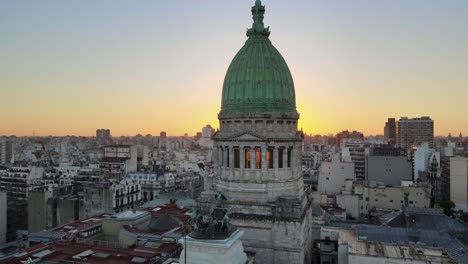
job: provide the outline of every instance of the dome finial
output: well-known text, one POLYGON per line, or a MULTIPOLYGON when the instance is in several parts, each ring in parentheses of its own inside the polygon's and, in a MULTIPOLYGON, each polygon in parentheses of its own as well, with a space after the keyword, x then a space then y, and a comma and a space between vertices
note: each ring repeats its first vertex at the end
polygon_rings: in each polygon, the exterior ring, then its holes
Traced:
POLYGON ((263 35, 268 37, 270 33, 269 28, 269 27, 265 28, 263 21, 265 12, 265 6, 262 6, 261 0, 256 0, 255 5, 251 8, 253 19, 253 23, 252 28, 248 29, 247 32, 247 36, 256 35, 263 35))

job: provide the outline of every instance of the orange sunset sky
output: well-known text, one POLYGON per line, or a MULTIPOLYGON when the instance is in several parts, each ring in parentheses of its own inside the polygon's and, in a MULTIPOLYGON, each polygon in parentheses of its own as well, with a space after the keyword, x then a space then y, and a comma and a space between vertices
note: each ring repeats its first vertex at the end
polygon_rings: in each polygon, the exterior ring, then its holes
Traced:
MULTIPOLYGON (((252 23, 250 9, 254 0, 228 1, 89 1, 18 1, 0 1, 0 85, 1 93, 0 114, 0 135, 54 135, 94 135, 97 128, 109 128, 114 136, 144 134, 158 135, 161 130, 171 135, 194 134, 207 124, 218 127, 217 114, 220 108, 223 79, 230 62, 246 40, 245 31, 252 23)), ((387 117, 407 117, 429 116, 435 121, 435 135, 468 134, 468 41, 468 1, 377 1, 365 0, 349 1, 265 0, 266 10, 265 22, 272 32, 270 39, 288 63, 295 81, 297 106, 301 116, 299 126, 307 133, 334 134, 345 129, 362 131, 366 134, 382 134, 387 117)))

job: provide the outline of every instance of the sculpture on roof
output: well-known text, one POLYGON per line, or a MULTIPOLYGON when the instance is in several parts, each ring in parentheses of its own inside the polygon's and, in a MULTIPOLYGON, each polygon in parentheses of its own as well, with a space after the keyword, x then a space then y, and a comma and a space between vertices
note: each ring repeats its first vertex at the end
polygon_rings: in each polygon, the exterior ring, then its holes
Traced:
POLYGON ((229 221, 230 220, 228 210, 221 207, 223 201, 226 200, 225 196, 219 191, 217 191, 214 196, 214 202, 216 207, 212 209, 210 213, 206 219, 195 210, 197 209, 193 209, 191 213, 192 225, 192 230, 194 231, 189 234, 190 237, 198 239, 205 239, 222 240, 227 238, 237 229, 231 225, 229 221))

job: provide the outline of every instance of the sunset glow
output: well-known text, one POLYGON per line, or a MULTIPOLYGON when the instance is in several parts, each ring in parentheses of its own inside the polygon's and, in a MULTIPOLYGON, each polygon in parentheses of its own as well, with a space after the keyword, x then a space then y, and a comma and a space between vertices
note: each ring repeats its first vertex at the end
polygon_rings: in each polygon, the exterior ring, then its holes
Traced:
MULTIPOLYGON (((175 8, 172 1, 27 1, 18 0, 0 2, 0 85, 2 102, 0 106, 0 135, 58 135, 93 135, 98 127, 110 128, 113 135, 157 134, 164 130, 170 135, 194 134, 207 124, 218 127, 217 115, 220 109, 223 80, 230 61, 246 39, 244 28, 252 26, 248 8, 252 0, 232 1, 183 1, 175 8)), ((334 134, 345 129, 360 130, 367 134, 383 134, 383 127, 387 117, 416 116, 430 116, 435 121, 435 135, 468 134, 466 99, 468 95, 468 15, 468 2, 464 1, 305 1, 289 1, 272 0, 263 2, 267 7, 266 25, 271 27, 271 39, 288 63, 295 82, 298 111, 301 115, 299 126, 307 133, 334 134)))

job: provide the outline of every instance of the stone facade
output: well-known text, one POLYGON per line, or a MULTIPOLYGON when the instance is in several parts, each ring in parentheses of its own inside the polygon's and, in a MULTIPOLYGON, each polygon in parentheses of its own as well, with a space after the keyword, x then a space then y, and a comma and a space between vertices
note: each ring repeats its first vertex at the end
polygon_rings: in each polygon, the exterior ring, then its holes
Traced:
MULTIPOLYGON (((248 40, 231 62, 224 81, 221 110, 218 116, 220 122, 219 129, 213 136, 213 163, 214 175, 213 180, 214 190, 222 192, 226 199, 221 205, 230 211, 231 223, 246 233, 241 239, 246 251, 255 258, 255 263, 311 263, 311 197, 310 190, 304 187, 302 172, 302 149, 303 133, 297 129, 299 115, 296 110, 294 85, 290 71, 284 59, 269 39, 270 31, 263 23, 265 7, 257 0, 252 8, 253 25, 247 32, 248 40)), ((208 191, 202 194, 198 204, 203 215, 213 208, 213 193, 208 191)))
MULTIPOLYGON (((227 199, 224 204, 231 211, 231 223, 245 232, 242 241, 246 250, 254 254, 256 263, 308 263, 310 258, 311 213, 310 206, 311 202, 310 191, 304 188, 301 169, 302 141, 302 133, 297 131, 297 118, 285 119, 279 116, 272 115, 269 119, 221 119, 221 129, 214 136, 214 187, 225 195, 227 199)), ((201 208, 205 208, 205 213, 210 207, 210 193, 205 193, 199 201, 201 208)))

